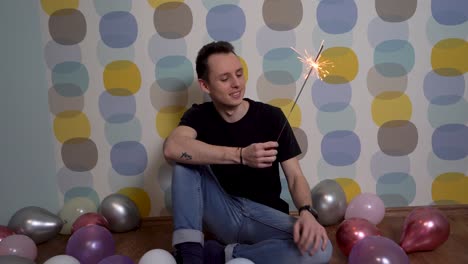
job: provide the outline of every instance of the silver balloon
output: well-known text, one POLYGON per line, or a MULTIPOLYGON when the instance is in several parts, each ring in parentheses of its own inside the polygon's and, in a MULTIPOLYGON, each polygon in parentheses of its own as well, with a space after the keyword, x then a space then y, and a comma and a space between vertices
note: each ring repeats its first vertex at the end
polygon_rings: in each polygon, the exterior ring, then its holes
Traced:
POLYGON ((36 262, 35 262, 30 259, 14 255, 2 255, 4 256, 0 256, 0 264, 36 264, 36 262))
POLYGON ((115 193, 108 196, 101 202, 98 212, 105 217, 109 223, 109 229, 114 232, 125 232, 134 229, 139 226, 140 222, 140 215, 139 210, 135 203, 131 199, 124 195, 115 193))
POLYGON ((39 207, 33 206, 29 206, 21 209, 16 212, 11 218, 7 226, 16 233, 25 235, 29 237, 37 244, 47 241, 55 237, 60 231, 63 225, 63 221, 56 215, 52 213, 45 209, 39 207))
POLYGON ((336 224, 342 221, 344 217, 346 210, 347 204, 346 200, 346 196, 342 188, 335 180, 325 179, 317 184, 311 191, 312 200, 313 204, 313 208, 317 211, 318 215, 318 222, 325 226, 330 225, 336 224))

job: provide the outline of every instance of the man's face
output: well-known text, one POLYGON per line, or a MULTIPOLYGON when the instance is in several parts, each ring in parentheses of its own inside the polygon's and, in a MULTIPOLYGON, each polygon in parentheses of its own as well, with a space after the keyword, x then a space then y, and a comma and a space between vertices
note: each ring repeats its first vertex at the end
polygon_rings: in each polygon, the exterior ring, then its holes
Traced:
POLYGON ((211 55, 208 59, 209 74, 208 75, 208 82, 204 81, 200 81, 203 90, 209 94, 213 102, 228 107, 233 107, 242 103, 245 91, 245 80, 242 65, 237 55, 230 53, 225 54, 223 53, 211 55))

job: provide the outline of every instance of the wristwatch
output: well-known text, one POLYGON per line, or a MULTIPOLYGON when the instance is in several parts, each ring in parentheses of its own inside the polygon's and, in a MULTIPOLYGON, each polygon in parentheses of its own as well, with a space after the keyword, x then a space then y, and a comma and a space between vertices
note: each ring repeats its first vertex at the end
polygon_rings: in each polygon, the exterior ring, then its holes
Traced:
POLYGON ((318 219, 318 215, 317 211, 311 206, 309 205, 305 205, 303 206, 298 209, 298 212, 300 215, 301 211, 305 210, 309 212, 317 219, 318 219))

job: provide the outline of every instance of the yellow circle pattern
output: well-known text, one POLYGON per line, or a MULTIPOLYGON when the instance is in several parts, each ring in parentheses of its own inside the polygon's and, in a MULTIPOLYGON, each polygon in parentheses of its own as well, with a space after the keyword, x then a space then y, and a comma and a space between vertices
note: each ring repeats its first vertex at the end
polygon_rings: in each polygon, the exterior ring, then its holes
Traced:
POLYGON ((168 3, 174 2, 177 3, 182 3, 185 1, 183 0, 148 0, 148 3, 154 8, 156 8, 163 4, 168 3))
POLYGON ((373 120, 379 127, 385 123, 389 121, 396 120, 402 120, 409 121, 411 117, 412 113, 412 104, 409 97, 405 94, 401 92, 383 92, 374 99, 372 103, 371 109, 373 120))
POLYGON ((41 5, 43 10, 49 15, 50 15, 59 10, 64 9, 77 9, 79 5, 79 0, 61 0, 63 1, 57 0, 41 0, 41 5))
POLYGON ((109 93, 115 96, 127 96, 132 95, 137 93, 140 88, 141 84, 141 76, 140 71, 137 65, 130 61, 124 60, 119 61, 114 61, 106 65, 103 75, 104 86, 109 93))
POLYGON ((58 141, 63 143, 70 139, 75 138, 89 138, 91 133, 91 128, 90 123, 86 115, 79 111, 65 111, 60 113, 55 117, 53 127, 55 135, 58 141))
POLYGON ((431 57, 431 62, 433 70, 440 75, 445 76, 456 76, 464 74, 468 71, 468 42, 462 39, 457 39, 453 38, 451 39, 445 39, 439 42, 433 47, 431 57))
POLYGON ((296 103, 291 113, 292 106, 293 108, 294 101, 290 99, 279 98, 269 101, 268 104, 269 104, 280 108, 288 119, 289 123, 292 127, 299 127, 301 126, 302 116, 300 108, 296 103))
POLYGON ((141 217, 145 217, 149 216, 151 207, 151 200, 147 192, 144 190, 140 188, 134 187, 127 187, 119 190, 117 193, 124 195, 131 199, 137 206, 139 210, 141 217))
POLYGON ((246 62, 243 58, 239 56, 239 58, 243 68, 243 72, 245 80, 247 81, 248 79, 248 66, 246 62))
POLYGON ((320 64, 326 72, 324 71, 319 75, 323 80, 325 82, 331 84, 342 84, 350 82, 355 79, 358 72, 359 66, 358 58, 352 49, 344 47, 335 47, 324 50, 321 55, 319 61, 320 64))
POLYGON ((182 116, 187 109, 181 106, 168 106, 163 108, 157 113, 156 120, 156 130, 161 138, 167 138, 169 135, 178 125, 182 116))
POLYGON ((361 193, 361 189, 358 183, 352 179, 348 178, 337 178, 335 179, 334 179, 342 188, 344 191, 346 196, 346 200, 348 204, 352 199, 361 193))
POLYGON ((435 203, 451 203, 468 204, 468 177, 462 173, 451 172, 438 175, 432 184, 432 198, 435 203))

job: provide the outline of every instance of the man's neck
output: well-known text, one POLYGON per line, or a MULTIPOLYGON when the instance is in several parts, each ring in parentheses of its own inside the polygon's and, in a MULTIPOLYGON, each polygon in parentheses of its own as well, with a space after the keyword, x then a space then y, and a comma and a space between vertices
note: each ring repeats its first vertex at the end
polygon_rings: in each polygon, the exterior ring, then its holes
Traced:
POLYGON ((242 103, 234 107, 228 108, 215 105, 216 108, 219 113, 224 120, 229 123, 233 123, 238 121, 244 117, 247 112, 249 108, 249 102, 243 99, 242 103))

